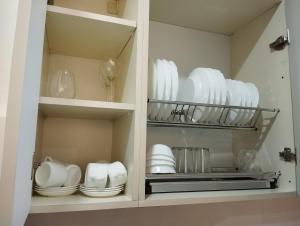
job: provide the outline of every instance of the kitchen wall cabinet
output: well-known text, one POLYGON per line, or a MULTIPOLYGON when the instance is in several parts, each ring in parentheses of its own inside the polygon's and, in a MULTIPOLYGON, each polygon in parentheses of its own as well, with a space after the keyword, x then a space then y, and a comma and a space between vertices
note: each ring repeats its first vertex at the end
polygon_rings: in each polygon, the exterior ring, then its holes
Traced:
MULTIPOLYGON (((5 129, 3 162, 0 192, 5 195, 5 201, 0 204, 1 209, 5 210, 2 220, 4 225, 23 225, 28 213, 47 213, 125 208, 144 206, 160 206, 220 202, 278 197, 295 196, 296 190, 296 178, 295 163, 282 161, 279 157, 279 152, 288 147, 295 151, 294 137, 297 133, 296 119, 293 120, 292 109, 297 113, 297 88, 290 83, 296 80, 295 58, 298 52, 293 47, 296 40, 292 37, 291 50, 287 47, 280 51, 272 51, 268 45, 282 35, 286 35, 289 26, 294 30, 295 17, 289 16, 292 8, 286 6, 286 1, 268 0, 224 0, 220 1, 194 0, 185 1, 175 0, 120 0, 117 14, 107 13, 107 4, 115 1, 93 0, 86 2, 81 0, 71 1, 56 0, 54 5, 47 5, 47 1, 32 0, 30 6, 19 11, 28 14, 22 28, 23 40, 16 40, 16 44, 24 48, 22 58, 14 64, 22 76, 13 78, 5 129), (147 99, 148 57, 172 59, 176 62, 181 77, 185 77, 197 66, 217 68, 223 72, 226 77, 255 83, 259 87, 262 106, 281 109, 268 131, 261 130, 248 132, 221 130, 161 128, 147 128, 147 99), (145 195, 145 159, 147 147, 154 143, 162 143, 172 145, 182 145, 186 138, 190 145, 200 146, 204 143, 215 151, 215 164, 234 166, 235 151, 247 148, 257 152, 256 158, 264 170, 280 171, 279 184, 277 189, 155 194, 145 195), (78 194, 65 197, 49 198, 32 195, 32 169, 35 162, 40 162, 47 155, 66 161, 79 164, 83 171, 87 163, 101 159, 109 161, 118 160, 124 163, 128 170, 129 179, 126 185, 126 191, 121 195, 105 199, 91 199, 78 194), (76 75, 77 89, 76 99, 66 99, 49 97, 47 86, 56 69, 66 67, 76 75), (114 97, 114 101, 106 101, 105 88, 99 72, 99 65, 108 57, 116 58, 119 64, 114 97)), ((21 34, 17 33, 19 39, 21 34)))

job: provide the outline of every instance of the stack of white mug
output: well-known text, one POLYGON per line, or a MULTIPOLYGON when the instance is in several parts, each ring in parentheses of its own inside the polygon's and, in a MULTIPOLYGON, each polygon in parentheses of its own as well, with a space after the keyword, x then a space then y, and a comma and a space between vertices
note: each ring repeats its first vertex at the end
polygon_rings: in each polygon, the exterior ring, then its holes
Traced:
POLYGON ((43 196, 63 196, 70 195, 76 192, 78 186, 81 179, 81 170, 79 166, 72 164, 68 164, 62 163, 52 159, 51 157, 46 157, 44 161, 37 169, 35 175, 35 180, 36 184, 34 187, 34 191, 43 196))
POLYGON ((85 195, 92 197, 105 197, 118 195, 123 190, 125 185, 127 181, 127 171, 125 167, 122 163, 117 161, 118 162, 108 163, 104 162, 90 163, 87 166, 85 176, 84 184, 80 184, 80 191, 85 195))

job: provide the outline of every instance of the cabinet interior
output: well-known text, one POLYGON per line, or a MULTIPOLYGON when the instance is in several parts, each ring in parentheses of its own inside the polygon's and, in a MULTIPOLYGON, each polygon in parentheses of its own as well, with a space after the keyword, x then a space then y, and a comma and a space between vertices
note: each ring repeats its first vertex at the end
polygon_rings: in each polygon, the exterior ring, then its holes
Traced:
POLYGON ((232 200, 243 200, 249 195, 277 194, 295 191, 295 164, 285 162, 279 159, 279 153, 285 147, 294 148, 293 140, 288 52, 287 48, 277 52, 270 50, 269 44, 286 32, 284 4, 277 0, 243 0, 189 0, 189 4, 180 0, 119 0, 55 0, 53 6, 48 6, 43 57, 35 161, 41 161, 48 155, 59 160, 79 164, 84 173, 87 163, 102 160, 123 162, 127 168, 129 177, 124 195, 105 199, 92 199, 78 195, 54 199, 36 196, 32 200, 31 213, 91 210, 128 207, 184 204, 232 200), (164 58, 175 61, 181 78, 187 77, 195 67, 209 67, 221 70, 225 77, 255 83, 260 92, 260 106, 270 108, 279 108, 280 112, 275 121, 270 120, 266 114, 257 131, 244 131, 172 128, 146 128, 147 68, 148 58, 164 58), (265 171, 281 172, 278 189, 270 191, 225 191, 145 195, 145 158, 147 147, 157 142, 173 146, 188 146, 209 147, 212 154, 211 165, 215 167, 237 167, 239 153, 249 149, 255 153, 254 161, 265 171), (60 69, 70 70, 74 74, 76 83, 76 99, 61 99, 49 97, 47 86, 53 75, 60 69), (101 74, 100 65, 109 57, 116 58, 118 65, 118 72, 115 80, 114 99, 111 103, 107 101, 105 84, 101 74), (108 13, 107 6, 113 7, 118 3, 119 10, 117 14, 108 13), (150 22, 148 35, 148 16, 149 6, 150 2, 150 22))
MULTIPOLYGON (((225 77, 254 83, 258 87, 260 94, 260 107, 279 108, 280 112, 274 121, 265 114, 259 124, 259 131, 233 131, 201 129, 171 128, 163 128, 147 127, 146 149, 153 144, 162 143, 171 146, 188 146, 209 147, 211 152, 211 166, 216 167, 237 167, 239 162, 239 156, 248 150, 254 153, 255 158, 250 160, 261 168, 265 172, 280 172, 279 185, 275 192, 295 191, 295 164, 281 161, 278 154, 285 146, 294 148, 293 139, 292 111, 288 59, 288 48, 277 52, 270 49, 268 45, 280 36, 286 34, 285 14, 284 1, 280 5, 275 1, 264 1, 265 4, 256 5, 251 1, 243 1, 245 5, 250 4, 248 15, 240 16, 238 9, 240 5, 235 1, 191 1, 191 5, 183 5, 178 1, 174 5, 168 0, 161 1, 153 0, 150 4, 149 47, 149 58, 173 60, 177 65, 180 78, 187 77, 192 70, 197 67, 209 67, 218 69, 223 72, 225 77), (251 10, 256 7, 252 15, 251 10), (229 23, 234 19, 235 23, 229 23)), ((154 194, 145 196, 142 188, 140 193, 145 199, 142 205, 155 205, 161 201, 162 205, 176 203, 176 194, 154 194)), ((226 191, 203 193, 205 197, 225 195, 226 191)), ((186 198, 188 203, 200 194, 189 195, 185 194, 180 195, 182 199, 186 198)), ((241 11, 249 9, 245 6, 241 11)), ((145 180, 143 174, 140 180, 145 180)), ((246 194, 250 191, 240 191, 246 194)))
POLYGON ((137 33, 136 35, 137 0, 120 1, 118 7, 120 12, 116 15, 107 12, 107 4, 116 4, 117 1, 95 0, 84 1, 80 0, 72 1, 58 1, 47 7, 46 28, 44 39, 44 45, 40 92, 39 109, 36 139, 35 162, 42 162, 47 155, 59 161, 80 165, 82 172, 82 183, 84 179, 85 170, 88 163, 100 161, 114 162, 119 161, 124 164, 128 172, 128 179, 124 192, 115 197, 107 198, 97 198, 93 199, 77 194, 67 197, 60 197, 53 199, 33 194, 31 212, 55 211, 95 209, 111 208, 115 206, 135 206, 134 202, 137 198, 136 188, 137 184, 136 143, 136 116, 135 112, 136 98, 136 87, 137 33), (60 70, 70 70, 74 76, 75 80, 76 95, 74 99, 60 98, 51 97, 48 89, 52 78, 60 70), (107 97, 107 91, 100 66, 109 58, 114 58, 117 62, 117 73, 114 83, 114 98, 111 102, 107 97))

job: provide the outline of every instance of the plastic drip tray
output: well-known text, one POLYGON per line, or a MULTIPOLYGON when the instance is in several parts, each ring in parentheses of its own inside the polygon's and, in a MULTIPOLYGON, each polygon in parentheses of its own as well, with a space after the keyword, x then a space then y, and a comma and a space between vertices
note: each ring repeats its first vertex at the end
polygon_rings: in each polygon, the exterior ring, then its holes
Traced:
POLYGON ((199 174, 195 175, 191 174, 190 175, 182 174, 150 175, 152 174, 146 176, 146 194, 159 193, 184 192, 211 191, 239 190, 264 189, 273 189, 277 187, 277 180, 278 176, 274 173, 253 174, 241 173, 213 173, 209 174, 199 174))

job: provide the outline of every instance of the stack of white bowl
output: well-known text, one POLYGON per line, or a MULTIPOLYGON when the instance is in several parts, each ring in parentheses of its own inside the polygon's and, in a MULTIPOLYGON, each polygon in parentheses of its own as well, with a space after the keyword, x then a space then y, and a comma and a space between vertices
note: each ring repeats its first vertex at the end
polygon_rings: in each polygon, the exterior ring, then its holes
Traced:
POLYGON ((161 144, 155 144, 148 149, 146 159, 146 173, 155 174, 172 174, 176 173, 176 161, 171 148, 169 146, 161 144))
POLYGON ((35 180, 36 184, 34 187, 34 191, 43 196, 63 196, 70 195, 76 192, 79 183, 81 178, 81 170, 79 166, 72 164, 65 164, 52 159, 51 157, 46 157, 44 161, 37 169, 35 175, 35 180))
POLYGON ((124 186, 127 181, 127 171, 124 165, 120 162, 107 163, 103 162, 96 163, 89 163, 86 169, 85 178, 84 184, 80 184, 80 190, 84 195, 92 197, 106 197, 113 196, 117 195, 124 190, 124 186))

